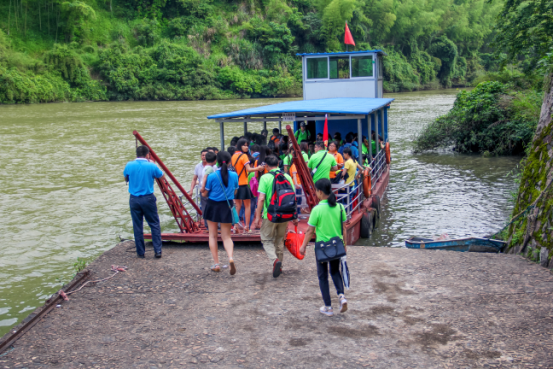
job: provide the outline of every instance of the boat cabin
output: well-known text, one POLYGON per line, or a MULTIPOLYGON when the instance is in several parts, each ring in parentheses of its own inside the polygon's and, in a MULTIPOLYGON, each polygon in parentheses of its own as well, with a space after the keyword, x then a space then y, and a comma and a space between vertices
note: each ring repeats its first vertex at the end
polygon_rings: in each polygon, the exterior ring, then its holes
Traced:
POLYGON ((369 50, 367 51, 297 54, 302 57, 303 81, 303 99, 307 100, 338 97, 356 97, 383 98, 383 63, 382 59, 386 54, 381 50, 369 50))

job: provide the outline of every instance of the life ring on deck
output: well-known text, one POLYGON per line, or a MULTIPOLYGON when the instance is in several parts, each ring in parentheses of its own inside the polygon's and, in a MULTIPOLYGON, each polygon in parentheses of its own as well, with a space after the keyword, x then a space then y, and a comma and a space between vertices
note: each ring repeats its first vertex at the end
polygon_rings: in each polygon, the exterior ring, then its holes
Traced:
POLYGON ((364 170, 363 187, 363 193, 365 197, 365 198, 369 198, 371 196, 372 192, 372 182, 370 172, 368 168, 364 170))
POLYGON ((388 164, 390 164, 391 160, 390 146, 388 141, 385 146, 386 162, 388 164))

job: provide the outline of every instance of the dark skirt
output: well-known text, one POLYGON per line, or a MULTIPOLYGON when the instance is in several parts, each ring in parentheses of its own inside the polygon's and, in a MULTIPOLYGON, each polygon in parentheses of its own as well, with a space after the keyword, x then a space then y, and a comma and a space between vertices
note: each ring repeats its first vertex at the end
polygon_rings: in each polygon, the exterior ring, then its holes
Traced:
MULTIPOLYGON (((216 201, 208 199, 205 207, 203 215, 204 219, 210 221, 218 223, 227 223, 232 224, 232 213, 226 200, 222 201, 216 201)), ((233 205, 232 199, 229 204, 233 205)))
POLYGON ((245 200, 252 199, 253 197, 253 193, 252 195, 251 189, 249 185, 241 185, 235 195, 235 199, 240 200, 245 200))

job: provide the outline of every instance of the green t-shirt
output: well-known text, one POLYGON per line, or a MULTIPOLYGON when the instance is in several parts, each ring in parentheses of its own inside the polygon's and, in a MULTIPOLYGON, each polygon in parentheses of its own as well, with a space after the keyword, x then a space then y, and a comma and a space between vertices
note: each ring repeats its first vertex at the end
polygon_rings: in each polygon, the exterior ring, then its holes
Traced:
POLYGON ((323 162, 319 165, 319 163, 322 159, 326 152, 325 150, 319 150, 318 152, 312 155, 308 163, 308 167, 312 170, 318 166, 317 170, 313 177, 313 182, 316 183, 318 179, 325 178, 330 179, 330 172, 331 168, 337 165, 335 158, 332 154, 327 154, 323 162))
MULTIPOLYGON (((291 166, 292 162, 292 156, 293 155, 289 154, 285 156, 283 160, 283 164, 286 166, 291 166)), ((309 159, 308 155, 304 152, 302 152, 302 156, 305 162, 308 162, 309 160, 309 159)))
POLYGON ((304 140, 308 140, 310 135, 308 131, 302 132, 301 129, 299 129, 295 132, 295 136, 298 143, 299 144, 304 140))
POLYGON ((368 153, 368 149, 365 144, 362 144, 362 153, 363 155, 367 155, 368 153))
POLYGON ((255 176, 256 172, 250 172, 248 176, 248 185, 249 183, 254 176, 255 176))
POLYGON ((377 145, 375 141, 373 140, 371 140, 372 151, 372 155, 376 155, 377 153, 377 145))
POLYGON ((343 205, 339 203, 334 207, 330 207, 327 200, 321 200, 318 205, 312 209, 308 222, 309 225, 315 227, 316 237, 316 242, 322 241, 325 242, 329 241, 331 238, 342 235, 342 225, 340 213, 342 214, 342 220, 343 222, 347 221, 347 215, 343 205))
MULTIPOLYGON (((264 207, 262 217, 263 219, 267 219, 267 209, 270 204, 270 200, 273 194, 273 183, 275 176, 269 173, 265 173, 259 180, 258 192, 265 194, 264 207)), ((288 174, 284 174, 289 181, 292 187, 295 191, 294 185, 292 179, 288 174)), ((277 167, 269 172, 275 172, 280 170, 277 167)))

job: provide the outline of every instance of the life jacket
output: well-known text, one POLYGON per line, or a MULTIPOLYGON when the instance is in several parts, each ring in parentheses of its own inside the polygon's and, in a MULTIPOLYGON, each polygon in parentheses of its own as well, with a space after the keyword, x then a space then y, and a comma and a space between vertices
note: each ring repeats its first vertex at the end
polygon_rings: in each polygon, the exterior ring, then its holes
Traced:
POLYGON ((297 211, 296 194, 290 182, 280 170, 276 172, 268 172, 274 176, 273 185, 273 192, 267 211, 267 217, 270 222, 277 223, 282 223, 297 219, 297 211))

